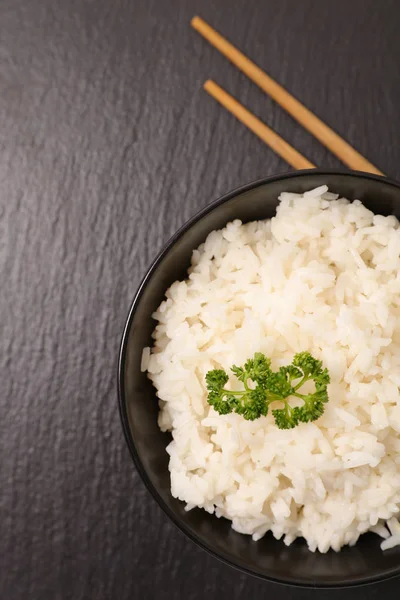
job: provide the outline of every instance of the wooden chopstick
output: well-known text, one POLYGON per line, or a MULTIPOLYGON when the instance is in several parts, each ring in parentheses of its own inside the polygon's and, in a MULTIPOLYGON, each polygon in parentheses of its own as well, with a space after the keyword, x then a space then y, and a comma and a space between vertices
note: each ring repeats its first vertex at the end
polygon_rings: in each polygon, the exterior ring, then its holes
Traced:
POLYGON ((337 156, 343 163, 354 169, 381 175, 384 174, 374 166, 349 144, 294 97, 253 62, 198 16, 191 20, 192 27, 197 31, 246 75, 270 96, 306 129, 337 156))
POLYGON ((281 137, 260 120, 229 94, 213 81, 209 80, 204 83, 204 89, 240 121, 259 137, 290 165, 297 169, 304 169, 315 168, 315 165, 297 151, 281 137))

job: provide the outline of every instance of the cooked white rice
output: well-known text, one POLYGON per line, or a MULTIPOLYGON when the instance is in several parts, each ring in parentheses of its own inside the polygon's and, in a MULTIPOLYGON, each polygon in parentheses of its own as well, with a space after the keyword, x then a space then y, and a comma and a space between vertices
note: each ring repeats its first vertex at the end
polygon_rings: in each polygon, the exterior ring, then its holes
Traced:
POLYGON ((355 545, 361 533, 371 530, 386 538, 381 547, 385 549, 400 543, 400 525, 394 518, 400 509, 400 230, 396 217, 375 215, 356 200, 352 203, 329 192, 326 185, 301 195, 283 192, 275 218, 243 225, 238 219, 219 231, 213 231, 193 254, 188 280, 173 283, 154 317, 159 322, 154 333, 154 348, 144 350, 142 364, 156 388, 160 399, 159 428, 172 433, 173 440, 168 447, 172 495, 186 503, 188 510, 196 506, 231 520, 233 529, 259 540, 268 531, 288 545, 298 537, 304 537, 311 551, 326 552, 330 547, 337 551, 345 544, 355 545), (330 372, 329 399, 324 415, 315 423, 301 424, 292 430, 278 430, 271 415, 251 422, 236 414, 220 416, 208 404, 204 375, 213 368, 229 370, 232 364, 242 364, 257 351, 265 353, 276 367, 290 363, 295 353, 306 350, 323 362, 330 372))

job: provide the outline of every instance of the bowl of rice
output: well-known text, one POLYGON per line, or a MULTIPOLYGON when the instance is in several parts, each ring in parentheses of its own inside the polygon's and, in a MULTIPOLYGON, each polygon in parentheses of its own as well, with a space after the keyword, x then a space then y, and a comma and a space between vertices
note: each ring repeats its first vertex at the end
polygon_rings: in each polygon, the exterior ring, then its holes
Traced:
POLYGON ((124 433, 132 458, 148 489, 171 520, 193 541, 219 559, 247 573, 276 582, 308 587, 341 587, 377 582, 400 574, 400 225, 400 184, 386 178, 358 172, 307 170, 270 177, 237 189, 204 208, 173 236, 148 270, 132 302, 122 339, 118 373, 119 405, 124 433), (277 370, 301 353, 309 353, 329 372, 328 401, 316 417, 286 428, 278 428, 271 411, 249 418, 211 403, 206 374, 225 371, 228 390, 238 390, 230 368, 262 353, 277 370))

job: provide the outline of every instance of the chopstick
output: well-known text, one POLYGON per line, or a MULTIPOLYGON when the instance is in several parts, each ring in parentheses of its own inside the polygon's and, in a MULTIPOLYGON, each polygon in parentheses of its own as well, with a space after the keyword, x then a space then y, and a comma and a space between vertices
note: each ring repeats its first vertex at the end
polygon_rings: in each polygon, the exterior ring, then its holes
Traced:
POLYGON ((297 151, 281 137, 248 110, 234 98, 212 80, 207 80, 204 85, 204 89, 225 108, 269 146, 290 165, 297 169, 304 169, 315 168, 315 165, 297 151))
POLYGON ((215 30, 199 17, 195 16, 191 22, 192 27, 198 32, 265 92, 270 96, 308 131, 330 150, 345 164, 351 168, 376 174, 383 175, 378 169, 328 126, 315 115, 293 96, 215 30))

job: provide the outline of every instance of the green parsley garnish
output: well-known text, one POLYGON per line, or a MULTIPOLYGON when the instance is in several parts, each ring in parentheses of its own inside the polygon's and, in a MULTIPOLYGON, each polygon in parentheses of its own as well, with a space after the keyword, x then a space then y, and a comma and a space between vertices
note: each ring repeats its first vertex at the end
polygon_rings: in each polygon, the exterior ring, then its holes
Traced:
POLYGON ((280 368, 275 373, 271 368, 271 361, 261 353, 255 353, 253 358, 248 360, 243 367, 232 366, 231 371, 243 383, 244 389, 239 391, 228 390, 224 388, 229 378, 224 370, 214 370, 207 372, 206 381, 208 392, 208 403, 221 415, 233 412, 240 414, 247 420, 254 420, 262 416, 267 416, 270 403, 281 402, 284 407, 271 410, 276 424, 279 429, 292 429, 301 422, 305 423, 317 420, 324 413, 324 405, 328 400, 327 387, 330 381, 328 370, 323 368, 322 361, 317 360, 307 352, 302 352, 295 355, 292 364, 280 368), (299 390, 308 381, 313 381, 315 385, 315 392, 302 394, 299 390), (304 402, 301 407, 291 407, 288 400, 292 396, 299 398, 304 402), (253 382, 253 386, 249 387, 249 381, 253 382))

